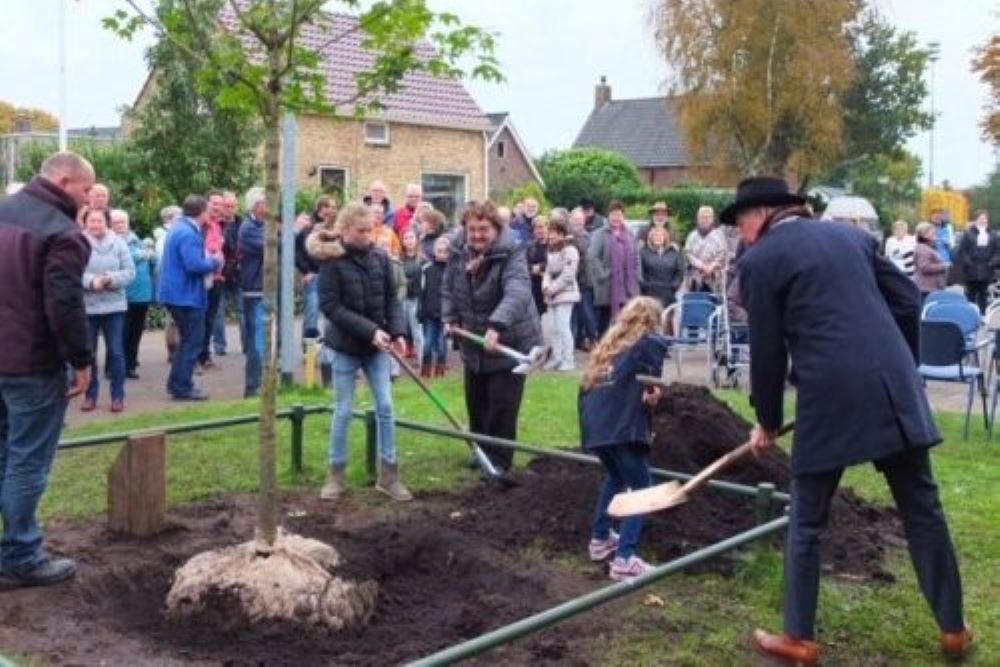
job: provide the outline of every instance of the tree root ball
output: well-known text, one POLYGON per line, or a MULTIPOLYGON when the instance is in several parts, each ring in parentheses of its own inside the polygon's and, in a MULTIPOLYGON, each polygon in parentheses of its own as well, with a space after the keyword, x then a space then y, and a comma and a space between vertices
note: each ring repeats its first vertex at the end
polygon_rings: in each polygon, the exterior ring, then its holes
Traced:
POLYGON ((375 607, 379 586, 373 581, 357 583, 338 578, 333 572, 340 561, 339 554, 331 547, 318 541, 280 532, 272 550, 265 554, 259 553, 255 541, 205 552, 193 557, 177 571, 167 598, 167 615, 171 620, 188 623, 210 622, 232 630, 241 625, 253 626, 264 623, 292 623, 319 630, 336 631, 368 624, 375 607))

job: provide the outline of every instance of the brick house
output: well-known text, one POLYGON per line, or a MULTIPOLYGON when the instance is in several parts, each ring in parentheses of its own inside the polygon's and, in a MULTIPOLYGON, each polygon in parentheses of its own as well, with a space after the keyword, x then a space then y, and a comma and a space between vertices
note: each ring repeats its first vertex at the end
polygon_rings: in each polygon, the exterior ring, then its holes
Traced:
MULTIPOLYGON (((490 124, 485 115, 460 81, 439 79, 422 72, 411 72, 404 78, 399 91, 379 99, 385 108, 360 120, 353 116, 353 106, 337 103, 353 98, 355 75, 373 65, 374 57, 363 48, 357 17, 326 13, 321 21, 304 28, 301 45, 321 52, 323 69, 327 78, 326 99, 344 114, 335 117, 305 114, 297 117, 297 187, 320 188, 348 199, 360 198, 374 179, 385 182, 393 206, 400 206, 407 183, 421 183, 425 199, 453 220, 465 201, 485 198, 488 187, 487 152, 490 124)), ((152 72, 134 106, 139 107, 156 83, 152 72)), ((433 47, 423 42, 416 48, 425 55, 433 54, 433 47)))
POLYGON ((680 127, 677 101, 671 97, 657 97, 617 100, 612 99, 611 87, 602 75, 599 85, 595 86, 594 107, 573 144, 573 148, 596 147, 622 153, 635 164, 644 183, 658 188, 690 183, 700 183, 704 185, 731 185, 731 177, 720 183, 716 170, 707 165, 694 165, 686 149, 680 127))
POLYGON ((535 165, 533 159, 516 130, 508 113, 502 112, 488 114, 490 125, 488 147, 488 167, 489 197, 494 200, 501 200, 514 189, 533 182, 544 189, 544 182, 535 165))

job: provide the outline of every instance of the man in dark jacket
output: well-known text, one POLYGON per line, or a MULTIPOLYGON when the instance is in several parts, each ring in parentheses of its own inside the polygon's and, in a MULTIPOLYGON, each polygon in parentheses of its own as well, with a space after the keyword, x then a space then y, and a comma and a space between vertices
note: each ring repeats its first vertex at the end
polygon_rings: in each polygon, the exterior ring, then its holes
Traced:
POLYGON ((344 473, 347 462, 347 434, 352 417, 354 388, 358 371, 363 369, 375 400, 380 464, 376 489, 398 501, 409 501, 413 497, 399 479, 390 377, 391 365, 390 349, 395 341, 397 355, 405 353, 405 322, 389 257, 384 251, 373 247, 373 212, 367 207, 355 204, 346 207, 341 217, 343 254, 322 261, 319 287, 320 307, 328 322, 324 344, 336 352, 333 367, 334 382, 337 401, 332 429, 329 478, 321 493, 323 499, 338 500, 344 491, 344 473))
POLYGON ((784 393, 789 357, 792 365, 791 381, 797 387, 797 412, 791 461, 793 480, 785 563, 784 635, 772 635, 758 629, 754 641, 765 654, 805 664, 816 664, 819 651, 813 635, 819 584, 819 542, 827 522, 831 501, 845 467, 871 461, 886 478, 901 516, 918 581, 942 631, 941 646, 947 653, 964 653, 971 641, 962 613, 962 592, 957 562, 931 469, 928 449, 940 441, 916 367, 920 298, 914 284, 878 253, 875 240, 849 225, 813 221, 801 198, 790 193, 781 179, 761 177, 742 181, 735 202, 722 213, 723 224, 736 224, 749 247, 738 266, 743 302, 749 314, 752 395, 759 424, 750 436, 756 453, 772 447, 782 422, 784 393))
POLYGON ((586 220, 582 208, 576 208, 570 214, 569 220, 571 226, 573 242, 579 253, 581 260, 578 265, 577 280, 581 296, 580 301, 574 305, 572 324, 576 347, 585 351, 589 351, 598 338, 598 325, 594 302, 594 293, 593 284, 590 277, 589 264, 586 260, 590 244, 590 234, 586 229, 586 220))
POLYGON ((1000 238, 989 227, 988 213, 983 210, 978 212, 974 221, 966 230, 962 237, 956 257, 965 285, 966 298, 978 306, 981 314, 985 315, 988 302, 989 287, 993 280, 997 267, 1000 262, 1000 238))
MULTIPOLYGON (((539 315, 534 307, 524 247, 518 245, 502 224, 492 203, 469 202, 463 214, 463 224, 466 242, 451 255, 442 288, 442 317, 446 327, 457 326, 485 337, 488 342, 486 349, 463 338, 460 343, 465 369, 465 395, 471 431, 503 438, 516 439, 517 421, 526 377, 512 372, 516 362, 493 351, 498 343, 525 352, 542 342, 539 315)), ((509 470, 513 457, 513 450, 484 446, 483 449, 500 472, 509 470)))
POLYGON ((71 559, 50 559, 43 548, 43 536, 36 517, 38 503, 44 491, 64 419, 68 399, 81 393, 88 386, 93 358, 88 339, 82 280, 91 249, 75 220, 78 207, 84 204, 96 178, 92 166, 79 155, 66 152, 54 155, 43 163, 40 174, 19 192, 0 203, 0 323, 0 463, 0 510, 4 530, 0 546, 0 588, 53 584, 74 577, 77 567, 71 559), (73 385, 67 392, 67 364, 75 370, 73 385))
POLYGON ((267 205, 263 190, 252 190, 247 199, 248 215, 240 228, 237 244, 237 254, 240 265, 240 289, 242 296, 243 327, 246 331, 244 398, 258 397, 261 386, 264 345, 263 274, 265 235, 265 220, 267 213, 267 205))
POLYGON ((606 218, 598 213, 596 209, 596 203, 591 197, 582 197, 579 203, 579 207, 582 211, 584 215, 584 225, 587 232, 591 233, 606 226, 607 222, 606 218))
POLYGON ((319 265, 309 254, 306 249, 306 241, 317 227, 332 228, 337 215, 336 201, 330 195, 323 195, 318 198, 309 223, 296 232, 295 243, 295 265, 302 278, 303 312, 303 339, 315 339, 319 337, 318 283, 319 265))
POLYGON ((225 356, 228 348, 226 330, 228 304, 232 304, 240 328, 241 348, 245 354, 246 348, 246 331, 243 324, 242 307, 242 299, 240 291, 240 270, 237 252, 239 231, 244 219, 238 213, 238 199, 234 192, 227 191, 222 194, 223 254, 223 289, 213 334, 216 356, 225 356))

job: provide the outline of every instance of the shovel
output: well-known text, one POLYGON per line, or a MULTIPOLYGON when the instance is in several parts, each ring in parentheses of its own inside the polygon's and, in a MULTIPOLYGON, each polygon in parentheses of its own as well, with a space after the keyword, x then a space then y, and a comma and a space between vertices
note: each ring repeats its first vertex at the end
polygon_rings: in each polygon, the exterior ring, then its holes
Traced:
MULTIPOLYGON (((751 452, 751 443, 748 441, 718 459, 682 485, 675 480, 639 490, 616 494, 608 508, 608 514, 614 517, 625 517, 639 515, 666 509, 682 504, 689 499, 689 495, 707 483, 709 479, 726 467, 751 452)), ((778 432, 779 436, 789 432, 794 428, 794 421, 782 427, 778 432)))
MULTIPOLYGON (((549 346, 535 346, 526 354, 520 352, 504 345, 498 345, 494 348, 496 352, 519 363, 512 371, 514 374, 526 375, 540 368, 551 359, 552 351, 549 346)), ((486 342, 484 337, 470 332, 458 327, 451 326, 451 333, 470 341, 485 348, 486 342)))
MULTIPOLYGON (((448 420, 456 430, 465 432, 466 428, 452 414, 438 394, 426 384, 416 371, 390 346, 387 350, 400 366, 411 378, 448 420)), ((482 470, 490 479, 501 481, 509 484, 509 480, 496 469, 489 458, 474 440, 467 440, 469 445, 478 464, 482 470)))

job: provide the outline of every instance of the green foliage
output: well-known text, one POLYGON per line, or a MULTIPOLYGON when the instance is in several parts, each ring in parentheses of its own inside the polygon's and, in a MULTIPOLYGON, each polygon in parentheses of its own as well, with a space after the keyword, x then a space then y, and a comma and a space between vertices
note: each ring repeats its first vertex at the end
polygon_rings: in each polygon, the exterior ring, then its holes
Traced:
POLYGON ((582 197, 592 197, 602 211, 609 202, 624 193, 642 187, 636 167, 624 156, 619 153, 596 148, 580 148, 547 152, 536 162, 546 186, 547 199, 554 205, 573 208, 582 197))
POLYGON ((892 222, 901 218, 913 221, 917 204, 919 203, 921 194, 919 179, 921 173, 919 157, 905 151, 900 151, 897 157, 886 155, 876 155, 855 165, 851 172, 852 179, 851 184, 853 192, 870 200, 878 211, 883 225, 891 226, 892 222))
POLYGON ((539 203, 541 212, 546 213, 552 208, 548 201, 545 191, 541 188, 537 182, 532 181, 513 189, 503 197, 501 199, 502 203, 512 208, 518 202, 528 198, 535 198, 539 203))
POLYGON ((996 225, 1000 220, 1000 164, 998 164, 988 176, 983 184, 974 188, 971 194, 971 206, 970 208, 972 213, 979 209, 985 209, 989 212, 990 220, 996 225))

